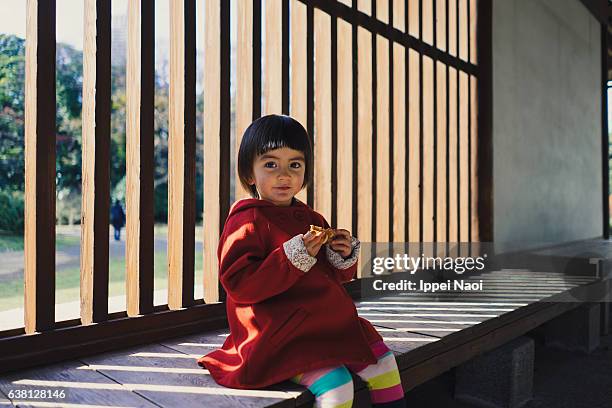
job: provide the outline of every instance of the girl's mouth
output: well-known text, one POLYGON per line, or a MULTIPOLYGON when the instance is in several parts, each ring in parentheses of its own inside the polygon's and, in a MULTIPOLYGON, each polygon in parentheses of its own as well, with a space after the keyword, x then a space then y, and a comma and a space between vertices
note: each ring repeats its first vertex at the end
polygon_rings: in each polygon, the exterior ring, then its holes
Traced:
POLYGON ((290 187, 277 187, 275 188, 281 191, 286 191, 290 189, 290 187))

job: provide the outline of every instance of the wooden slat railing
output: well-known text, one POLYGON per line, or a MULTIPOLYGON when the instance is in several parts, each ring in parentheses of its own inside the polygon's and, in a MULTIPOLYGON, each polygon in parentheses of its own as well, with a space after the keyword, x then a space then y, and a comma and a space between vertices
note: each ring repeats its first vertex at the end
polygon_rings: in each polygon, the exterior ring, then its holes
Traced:
MULTIPOLYGON (((235 145, 237 153, 242 134, 251 121, 267 113, 290 113, 305 126, 314 142, 314 184, 298 195, 337 227, 351 230, 363 242, 437 242, 478 241, 481 230, 490 239, 491 225, 490 177, 480 186, 481 172, 491 168, 483 153, 490 152, 490 55, 484 55, 487 72, 482 73, 475 40, 483 23, 490 37, 490 22, 478 20, 476 8, 491 0, 341 0, 266 0, 240 0, 236 11, 238 24, 235 145), (484 122, 485 139, 479 135, 484 122)), ((83 107, 83 205, 81 287, 81 320, 54 322, 55 124, 55 1, 28 3, 28 37, 26 57, 26 289, 25 328, 0 333, 0 346, 15 353, 0 358, 0 371, 87 354, 94 345, 97 351, 224 325, 223 292, 218 280, 217 245, 230 205, 230 176, 237 173, 231 166, 230 5, 226 0, 204 1, 204 270, 194 271, 195 221, 195 86, 196 0, 171 0, 171 55, 169 147, 168 305, 153 306, 154 46, 155 5, 149 0, 128 0, 127 114, 127 173, 126 312, 108 314, 108 239, 110 84, 110 0, 86 0, 83 107), (204 300, 194 300, 194 273, 204 273, 204 300), (37 348, 18 352, 20 345, 37 344, 37 348), (20 336, 32 334, 27 343, 20 336)), ((248 195, 236 179, 234 194, 236 200, 248 195)), ((359 296, 358 282, 351 282, 351 294, 359 296)))
POLYGON ((81 225, 80 288, 81 320, 83 325, 106 320, 108 316, 109 269, 109 208, 110 186, 110 161, 111 81, 111 0, 87 0, 84 5, 83 96, 82 125, 82 206, 81 225))
POLYGON ((126 115, 126 278, 127 312, 129 317, 153 312, 154 264, 154 238, 153 234, 154 220, 154 88, 155 81, 154 64, 154 45, 155 9, 154 2, 146 0, 129 0, 128 5, 128 39, 126 92, 127 96, 126 115))
POLYGON ((24 274, 25 294, 24 309, 25 332, 29 334, 51 329, 55 321, 55 133, 56 88, 55 83, 55 39, 56 35, 55 14, 55 0, 32 0, 27 3, 27 27, 25 87, 25 183, 24 274))

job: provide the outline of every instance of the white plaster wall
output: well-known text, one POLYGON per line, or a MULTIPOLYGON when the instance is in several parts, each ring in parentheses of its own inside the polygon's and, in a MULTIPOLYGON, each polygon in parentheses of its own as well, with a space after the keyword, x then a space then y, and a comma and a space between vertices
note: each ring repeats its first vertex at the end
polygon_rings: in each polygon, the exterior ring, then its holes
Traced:
POLYGON ((519 249, 546 243, 555 243, 602 236, 601 103, 600 25, 579 0, 493 0, 493 152, 494 238, 500 249, 519 249))

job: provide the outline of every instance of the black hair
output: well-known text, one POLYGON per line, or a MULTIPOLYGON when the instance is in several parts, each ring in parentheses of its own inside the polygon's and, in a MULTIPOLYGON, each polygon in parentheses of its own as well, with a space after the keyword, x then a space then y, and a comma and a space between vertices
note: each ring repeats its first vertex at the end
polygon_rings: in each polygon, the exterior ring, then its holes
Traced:
POLYGON ((247 127, 243 135, 238 154, 238 173, 240 182, 253 198, 259 198, 255 185, 249 185, 248 179, 253 177, 253 165, 256 157, 275 149, 286 147, 302 152, 305 159, 305 173, 302 188, 310 184, 313 176, 313 157, 311 140, 303 126, 291 116, 271 114, 257 119, 247 127))

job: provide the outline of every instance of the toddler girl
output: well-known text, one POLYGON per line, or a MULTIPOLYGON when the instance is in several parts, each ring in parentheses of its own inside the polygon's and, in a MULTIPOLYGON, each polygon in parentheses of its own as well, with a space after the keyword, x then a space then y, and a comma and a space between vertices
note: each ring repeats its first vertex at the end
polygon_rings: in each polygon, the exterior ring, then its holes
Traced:
POLYGON ((305 130, 297 121, 287 116, 269 115, 254 121, 245 131, 238 154, 238 171, 241 184, 248 190, 253 198, 239 200, 231 208, 220 239, 218 251, 220 281, 227 294, 226 304, 230 333, 222 347, 200 358, 198 364, 208 369, 216 382, 227 387, 259 389, 286 379, 304 385, 315 395, 315 407, 352 407, 354 392, 350 370, 366 381, 374 407, 405 407, 404 396, 394 355, 371 324, 358 316, 353 301, 341 284, 354 278, 361 243, 345 229, 334 229, 334 239, 324 244, 325 233, 308 231, 310 225, 330 228, 325 218, 293 196, 312 181, 313 167, 312 146, 305 130))

